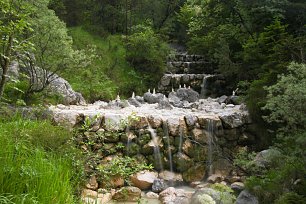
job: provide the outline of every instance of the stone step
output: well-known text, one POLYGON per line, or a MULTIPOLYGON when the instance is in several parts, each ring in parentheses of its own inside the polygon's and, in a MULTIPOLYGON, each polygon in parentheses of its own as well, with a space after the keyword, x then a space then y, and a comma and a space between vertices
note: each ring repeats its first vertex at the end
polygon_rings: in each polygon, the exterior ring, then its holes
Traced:
POLYGON ((189 62, 196 61, 194 62, 199 61, 205 61, 205 57, 201 55, 195 55, 179 54, 173 54, 168 56, 167 61, 176 61, 189 62))
POLYGON ((175 62, 173 61, 169 61, 171 62, 167 62, 167 70, 172 73, 175 74, 181 74, 185 73, 196 74, 212 74, 216 71, 215 70, 211 63, 203 61, 199 62, 183 62, 179 61, 175 62))

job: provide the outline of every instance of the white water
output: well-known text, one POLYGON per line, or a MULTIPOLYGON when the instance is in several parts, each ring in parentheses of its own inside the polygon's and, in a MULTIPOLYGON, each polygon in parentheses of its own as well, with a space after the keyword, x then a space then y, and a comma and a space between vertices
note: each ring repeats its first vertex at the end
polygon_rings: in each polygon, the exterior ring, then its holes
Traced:
POLYGON ((150 132, 154 146, 154 156, 155 162, 159 163, 158 164, 158 167, 160 171, 163 171, 164 168, 163 167, 162 158, 161 160, 161 155, 160 151, 158 138, 155 130, 149 125, 148 127, 148 131, 150 132))
POLYGON ((173 172, 173 166, 172 153, 170 143, 169 131, 167 123, 163 123, 163 128, 165 137, 167 138, 168 154, 169 163, 170 171, 173 172))
POLYGON ((179 142, 179 146, 178 153, 182 153, 182 149, 183 143, 184 132, 183 127, 179 126, 179 138, 180 136, 179 142))
POLYGON ((127 151, 127 155, 129 156, 131 143, 133 138, 130 136, 130 129, 128 125, 126 128, 127 141, 127 145, 126 146, 127 150, 125 151, 127 151))
POLYGON ((213 160, 214 144, 213 137, 215 132, 214 121, 212 120, 208 120, 208 126, 207 130, 208 134, 208 162, 207 160, 208 166, 208 176, 212 175, 213 173, 213 160))

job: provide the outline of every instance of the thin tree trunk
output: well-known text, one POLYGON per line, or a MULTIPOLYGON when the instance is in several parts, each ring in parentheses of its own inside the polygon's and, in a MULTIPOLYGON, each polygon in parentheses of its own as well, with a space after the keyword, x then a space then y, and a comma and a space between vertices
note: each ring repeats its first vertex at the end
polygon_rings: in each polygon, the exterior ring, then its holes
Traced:
POLYGON ((13 35, 9 36, 8 45, 3 58, 3 64, 1 64, 2 71, 2 75, 0 85, 0 101, 2 97, 4 92, 4 89, 7 77, 7 73, 9 68, 11 54, 11 50, 13 43, 13 35))

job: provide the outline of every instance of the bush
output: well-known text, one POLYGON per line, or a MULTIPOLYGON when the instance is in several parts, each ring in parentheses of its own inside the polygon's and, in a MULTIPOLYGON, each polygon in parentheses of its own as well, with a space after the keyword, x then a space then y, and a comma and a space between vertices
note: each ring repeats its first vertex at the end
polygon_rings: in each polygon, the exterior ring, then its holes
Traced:
POLYGON ((127 59, 132 66, 143 75, 143 79, 147 86, 156 86, 156 85, 162 74, 165 70, 166 62, 166 57, 169 51, 168 45, 158 36, 150 26, 144 25, 137 25, 132 28, 133 34, 128 37, 128 42, 127 59))

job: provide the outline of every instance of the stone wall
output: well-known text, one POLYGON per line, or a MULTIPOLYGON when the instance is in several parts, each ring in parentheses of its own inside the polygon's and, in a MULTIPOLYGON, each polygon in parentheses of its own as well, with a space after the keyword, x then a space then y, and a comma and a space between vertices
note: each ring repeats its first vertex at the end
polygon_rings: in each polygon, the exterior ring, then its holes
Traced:
POLYGON ((185 182, 190 182, 202 180, 208 176, 215 173, 220 174, 224 177, 230 177, 234 176, 234 169, 227 159, 242 146, 254 143, 254 137, 247 132, 247 127, 250 122, 250 120, 247 112, 242 110, 242 106, 236 106, 232 105, 227 107, 233 111, 224 111, 217 114, 207 113, 204 111, 192 112, 192 110, 183 110, 184 113, 180 114, 174 110, 165 116, 162 112, 168 110, 160 110, 161 114, 156 113, 151 115, 147 114, 138 114, 132 111, 127 111, 123 112, 98 108, 96 110, 79 107, 77 111, 73 107, 63 106, 52 107, 54 122, 72 128, 77 128, 84 124, 85 117, 92 118, 86 121, 88 125, 86 131, 78 136, 77 140, 82 148, 92 151, 99 156, 101 161, 108 157, 115 155, 126 155, 138 158, 153 164, 156 171, 171 170, 181 174, 185 182), (117 149, 118 144, 124 148, 117 149), (91 121, 90 126, 87 121, 91 121), (158 147, 159 151, 155 151, 158 147))

